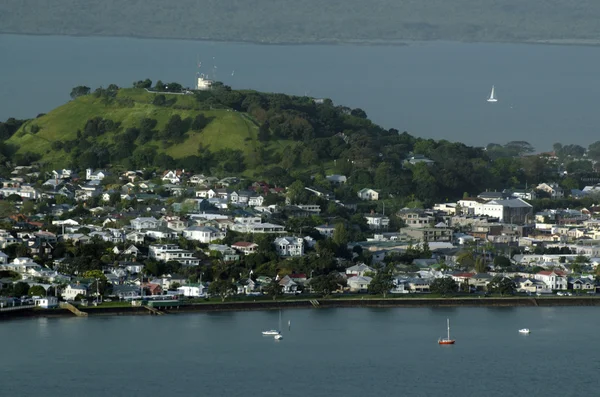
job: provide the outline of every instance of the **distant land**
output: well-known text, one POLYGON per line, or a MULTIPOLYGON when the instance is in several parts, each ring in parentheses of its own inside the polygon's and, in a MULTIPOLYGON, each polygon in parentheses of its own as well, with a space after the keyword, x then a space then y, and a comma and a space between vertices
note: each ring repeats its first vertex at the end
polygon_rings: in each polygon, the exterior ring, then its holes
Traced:
POLYGON ((249 42, 270 44, 337 43, 391 44, 406 41, 439 40, 485 42, 516 42, 596 45, 600 43, 600 2, 591 0, 503 0, 420 0, 195 0, 106 0, 91 2, 76 0, 5 0, 0 3, 0 33, 50 35, 113 36, 249 42))

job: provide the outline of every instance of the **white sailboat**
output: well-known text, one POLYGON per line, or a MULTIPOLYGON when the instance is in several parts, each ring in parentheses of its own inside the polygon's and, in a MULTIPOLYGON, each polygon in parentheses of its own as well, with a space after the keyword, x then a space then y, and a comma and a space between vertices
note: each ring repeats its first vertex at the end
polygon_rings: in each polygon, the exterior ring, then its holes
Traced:
POLYGON ((280 334, 281 326, 281 310, 279 313, 279 328, 277 329, 273 329, 265 331, 262 332, 263 335, 278 335, 280 334))
MULTIPOLYGON (((274 336, 275 341, 276 340, 280 340, 284 338, 283 337, 280 332, 274 336)), ((279 312, 279 330, 281 330, 282 329, 281 310, 279 312)))
POLYGON ((493 103, 498 101, 495 94, 495 88, 493 85, 491 91, 490 96, 487 100, 487 102, 491 102, 493 103))

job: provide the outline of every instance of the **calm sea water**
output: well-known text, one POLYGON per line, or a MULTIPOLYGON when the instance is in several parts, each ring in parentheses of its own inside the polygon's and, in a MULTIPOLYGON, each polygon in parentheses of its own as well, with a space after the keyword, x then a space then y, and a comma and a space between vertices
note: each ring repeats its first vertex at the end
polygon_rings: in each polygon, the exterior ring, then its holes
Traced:
POLYGON ((284 324, 291 320, 291 332, 285 325, 283 341, 260 335, 262 330, 278 327, 277 311, 130 317, 36 319, 0 323, 2 395, 25 395, 34 389, 48 396, 82 395, 91 396, 193 395, 198 396, 346 396, 508 396, 578 395, 594 393, 600 360, 600 346, 596 341, 600 321, 595 308, 450 308, 446 309, 351 309, 287 310, 282 315, 284 324), (452 335, 458 342, 453 346, 437 346, 438 337, 445 334, 446 317, 450 319, 452 335), (533 333, 523 336, 516 331, 527 326, 533 333))
POLYGON ((31 117, 50 110, 68 100, 70 89, 75 85, 106 86, 111 83, 129 86, 133 81, 148 77, 192 85, 199 56, 204 73, 217 73, 217 78, 235 87, 332 98, 336 103, 365 109, 371 118, 387 128, 393 127, 420 136, 462 141, 475 145, 527 139, 541 150, 549 149, 553 142, 588 144, 597 140, 600 115, 597 108, 600 85, 597 66, 600 62, 600 47, 588 47, 505 44, 415 43, 408 46, 271 46, 174 40, 0 35, 0 119, 11 117, 31 117), (488 104, 485 100, 494 84, 500 103, 488 104))

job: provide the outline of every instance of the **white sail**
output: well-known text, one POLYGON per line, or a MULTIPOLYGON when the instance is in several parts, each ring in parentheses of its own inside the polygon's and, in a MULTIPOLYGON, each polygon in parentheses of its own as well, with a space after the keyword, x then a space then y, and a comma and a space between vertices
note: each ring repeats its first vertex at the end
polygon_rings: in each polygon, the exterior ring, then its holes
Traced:
POLYGON ((487 101, 490 102, 497 102, 497 99, 495 95, 495 88, 493 85, 491 91, 490 96, 487 101))

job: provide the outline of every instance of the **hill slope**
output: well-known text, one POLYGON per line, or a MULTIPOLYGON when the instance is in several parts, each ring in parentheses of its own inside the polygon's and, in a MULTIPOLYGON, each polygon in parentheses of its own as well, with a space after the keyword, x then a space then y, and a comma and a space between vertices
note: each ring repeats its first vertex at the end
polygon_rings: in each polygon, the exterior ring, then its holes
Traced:
MULTIPOLYGON (((255 139, 257 127, 242 115, 226 110, 199 110, 192 97, 179 95, 171 95, 178 100, 175 104, 186 106, 192 109, 180 109, 156 106, 151 103, 154 95, 142 89, 120 89, 117 98, 134 100, 134 107, 125 107, 118 103, 107 104, 103 98, 97 98, 91 95, 83 96, 67 103, 36 119, 25 123, 21 128, 8 142, 20 146, 19 152, 27 151, 42 155, 47 160, 60 157, 61 153, 51 153, 51 143, 57 141, 68 141, 77 139, 77 129, 83 130, 87 121, 95 117, 100 117, 122 123, 120 128, 138 127, 143 118, 152 118, 157 120, 156 130, 162 130, 172 115, 178 114, 183 118, 192 117, 200 113, 214 120, 202 131, 202 135, 193 133, 182 143, 164 150, 158 147, 159 152, 165 151, 177 158, 196 153, 199 142, 216 150, 228 147, 242 150, 246 149, 243 143, 245 138, 255 139), (30 128, 36 124, 41 130, 33 134, 30 128), (190 147, 190 143, 195 143, 195 151, 190 147)), ((160 147, 156 142, 152 141, 144 145, 160 147)), ((111 142, 111 137, 105 137, 104 141, 111 142)))
POLYGON ((157 121, 151 139, 145 141, 138 136, 134 141, 136 152, 155 149, 157 154, 164 153, 175 160, 198 155, 202 151, 218 152, 225 150, 240 151, 246 159, 254 156, 254 151, 263 146, 268 150, 282 150, 289 146, 287 142, 274 142, 264 145, 257 141, 258 125, 248 114, 227 109, 206 109, 191 95, 165 94, 166 101, 171 101, 168 106, 158 106, 152 103, 157 95, 142 89, 119 89, 115 98, 109 99, 91 94, 79 97, 33 120, 27 121, 6 143, 18 147, 17 155, 32 154, 42 162, 54 166, 67 166, 72 160, 73 154, 78 155, 81 151, 72 152, 73 146, 78 144, 82 137, 87 139, 86 144, 93 146, 104 146, 110 148, 120 144, 119 137, 129 129, 139 129, 143 119, 153 119, 157 121), (179 115, 182 120, 192 120, 199 115, 203 115, 208 122, 201 131, 188 130, 183 137, 172 142, 165 142, 160 135, 173 115, 179 115), (96 136, 86 136, 86 122, 97 117, 120 124, 115 130, 96 136))

